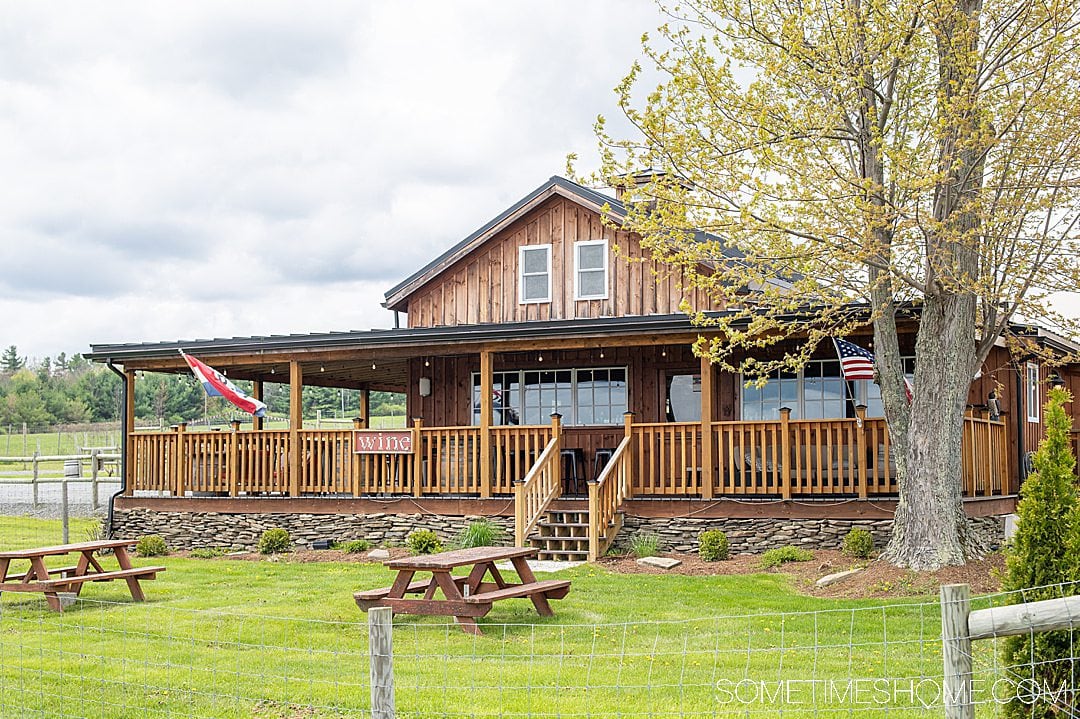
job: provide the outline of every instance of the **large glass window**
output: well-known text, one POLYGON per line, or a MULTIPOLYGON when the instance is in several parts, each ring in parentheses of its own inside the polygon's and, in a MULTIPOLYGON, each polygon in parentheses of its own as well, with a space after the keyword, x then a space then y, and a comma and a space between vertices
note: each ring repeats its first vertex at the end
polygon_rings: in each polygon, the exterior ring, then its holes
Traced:
POLYGON ((520 271, 519 293, 521 303, 542 302, 549 302, 551 298, 551 244, 524 246, 520 247, 519 263, 520 271))
MULTIPOLYGON (((530 370, 494 373, 494 424, 536 424, 550 423, 550 415, 555 412, 562 414, 564 424, 577 425, 601 425, 621 423, 628 406, 627 385, 627 372, 625 367, 609 368, 530 370)), ((473 401, 472 424, 479 424, 480 375, 473 373, 473 401)))
POLYGON ((575 242, 575 298, 580 300, 591 299, 603 299, 607 297, 607 240, 602 240, 575 242))
MULTIPOLYGON (((799 372, 776 371, 762 387, 751 386, 742 388, 742 419, 747 420, 778 420, 780 407, 790 407, 792 419, 820 419, 853 417, 855 404, 867 405, 867 416, 880 417, 884 414, 879 385, 869 380, 847 381, 843 377, 839 360, 812 360, 799 372)), ((903 358, 905 372, 910 380, 914 370, 914 357, 903 358)))

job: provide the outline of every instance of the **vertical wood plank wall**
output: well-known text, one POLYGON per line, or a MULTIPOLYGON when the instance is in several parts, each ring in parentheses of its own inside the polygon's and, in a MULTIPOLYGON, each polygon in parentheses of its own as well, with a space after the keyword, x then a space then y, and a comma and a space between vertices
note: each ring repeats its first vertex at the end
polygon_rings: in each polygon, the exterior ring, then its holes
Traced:
POLYGON ((637 236, 603 225, 599 214, 560 197, 553 197, 450 267, 408 299, 408 327, 421 327, 500 322, 508 322, 677 313, 682 299, 687 298, 699 309, 712 306, 703 292, 683 290, 684 277, 680 271, 658 265, 650 260, 628 262, 626 258, 642 258, 642 253, 637 236), (608 298, 601 300, 578 301, 574 299, 574 243, 579 241, 608 239, 609 263, 608 298), (550 303, 519 304, 518 247, 545 244, 552 245, 551 282, 552 298, 550 303))

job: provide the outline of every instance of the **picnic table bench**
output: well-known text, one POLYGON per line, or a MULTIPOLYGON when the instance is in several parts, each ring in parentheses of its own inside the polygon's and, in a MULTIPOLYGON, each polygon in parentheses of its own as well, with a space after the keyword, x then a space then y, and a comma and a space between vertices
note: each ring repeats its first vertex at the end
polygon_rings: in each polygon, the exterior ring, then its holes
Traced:
POLYGON ((526 560, 537 555, 537 550, 533 548, 479 547, 386 561, 384 566, 398 571, 393 586, 354 593, 354 600, 363 611, 379 606, 390 607, 394 613, 428 615, 454 616, 463 631, 478 635, 482 633, 474 620, 488 614, 494 602, 512 598, 529 598, 541 616, 554 616, 548 599, 561 599, 569 593, 571 583, 567 580, 537 580, 526 560), (520 578, 521 583, 508 583, 495 564, 501 561, 509 561, 520 578), (472 566, 467 576, 452 576, 451 571, 457 567, 472 566), (417 572, 432 573, 430 578, 412 581, 417 572), (406 598, 408 594, 422 594, 420 599, 406 598), (435 598, 438 590, 443 594, 443 598, 435 598))
POLYGON ((127 548, 136 544, 136 540, 101 540, 79 543, 10 551, 0 551, 0 592, 42 592, 51 608, 56 611, 63 611, 63 607, 70 602, 59 595, 79 595, 86 582, 103 582, 118 579, 124 579, 135 601, 145 601, 145 596, 139 583, 143 579, 155 579, 158 572, 165 571, 165 566, 133 567, 127 548), (76 565, 49 569, 45 564, 45 557, 69 555, 81 555, 76 565), (120 568, 116 570, 105 570, 95 555, 96 551, 113 550, 120 568), (19 560, 29 561, 29 569, 12 572, 11 563, 19 560))

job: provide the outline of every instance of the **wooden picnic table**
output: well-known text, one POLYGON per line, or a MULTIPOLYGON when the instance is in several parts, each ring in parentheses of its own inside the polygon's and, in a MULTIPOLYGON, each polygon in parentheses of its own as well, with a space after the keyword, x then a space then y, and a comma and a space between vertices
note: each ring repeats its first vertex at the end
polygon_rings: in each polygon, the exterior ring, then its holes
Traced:
POLYGON ((393 586, 354 593, 355 602, 363 611, 380 606, 390 607, 394 613, 452 616, 466 633, 482 634, 474 619, 487 615, 496 600, 529 597, 540 616, 554 616, 548 600, 564 598, 570 589, 570 580, 537 580, 526 560, 537 555, 536 548, 479 547, 385 561, 384 566, 398 571, 393 586), (520 578, 521 583, 508 583, 495 564, 501 561, 509 561, 520 578), (453 568, 472 566, 467 576, 452 576, 453 568), (413 581, 416 572, 431 573, 431 577, 413 581), (407 594, 423 594, 421 599, 406 598, 407 594), (441 590, 443 598, 435 598, 436 590, 441 590))
POLYGON ((140 584, 140 579, 155 579, 158 572, 165 571, 165 566, 133 567, 127 549, 136 544, 137 540, 101 540, 12 551, 0 551, 0 592, 42 592, 52 610, 60 611, 71 601, 62 601, 61 594, 79 595, 85 582, 101 582, 124 578, 135 601, 146 601, 140 584), (75 565, 49 569, 44 558, 78 553, 80 557, 75 565), (106 549, 114 551, 120 570, 105 570, 94 553, 106 549), (31 564, 26 571, 10 571, 12 562, 25 559, 31 564))

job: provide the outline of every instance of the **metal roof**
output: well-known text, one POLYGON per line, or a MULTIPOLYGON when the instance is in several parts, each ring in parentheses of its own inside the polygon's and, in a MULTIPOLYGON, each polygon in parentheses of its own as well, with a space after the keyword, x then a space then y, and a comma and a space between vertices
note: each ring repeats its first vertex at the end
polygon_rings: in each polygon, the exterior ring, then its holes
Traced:
POLYGON ((180 349, 195 354, 252 354, 282 352, 293 350, 360 349, 394 346, 432 346, 443 344, 509 341, 557 337, 599 337, 645 333, 675 334, 699 331, 684 314, 505 323, 413 328, 362 330, 338 332, 185 340, 148 343, 94 344, 84 357, 94 361, 116 361, 177 357, 180 349))

